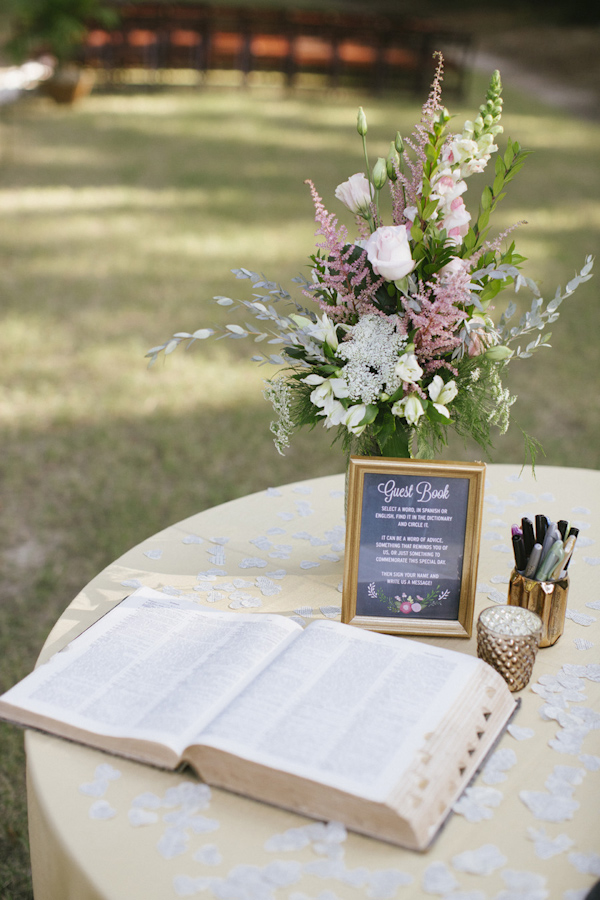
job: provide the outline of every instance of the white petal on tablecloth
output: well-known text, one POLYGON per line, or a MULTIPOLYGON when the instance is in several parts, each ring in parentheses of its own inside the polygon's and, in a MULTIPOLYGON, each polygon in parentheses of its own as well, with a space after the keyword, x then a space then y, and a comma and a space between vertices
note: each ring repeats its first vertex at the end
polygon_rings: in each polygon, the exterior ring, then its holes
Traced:
POLYGON ((506 865, 507 859, 501 852, 498 847, 492 844, 486 844, 475 850, 468 850, 453 857, 451 861, 452 867, 458 871, 476 875, 485 876, 492 874, 496 869, 501 868, 506 865))
POLYGON ((560 834, 552 840, 547 834, 545 828, 537 829, 530 826, 527 830, 527 835, 534 843, 536 855, 541 859, 549 859, 569 849, 575 842, 565 834, 560 834))

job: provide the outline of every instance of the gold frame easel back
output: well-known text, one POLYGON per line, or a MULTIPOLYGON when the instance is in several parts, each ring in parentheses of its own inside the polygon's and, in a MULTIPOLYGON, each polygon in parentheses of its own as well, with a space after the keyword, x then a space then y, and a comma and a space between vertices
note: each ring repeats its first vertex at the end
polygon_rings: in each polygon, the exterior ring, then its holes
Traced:
POLYGON ((481 462, 467 462, 397 459, 373 457, 351 457, 349 462, 347 500, 345 557, 342 606, 342 622, 374 631, 395 634, 441 637, 471 637, 472 632, 479 556, 485 475, 485 464, 481 462), (395 476, 438 477, 467 480, 469 484, 458 615, 455 619, 360 615, 356 615, 359 562, 360 558, 364 479, 367 473, 395 476))

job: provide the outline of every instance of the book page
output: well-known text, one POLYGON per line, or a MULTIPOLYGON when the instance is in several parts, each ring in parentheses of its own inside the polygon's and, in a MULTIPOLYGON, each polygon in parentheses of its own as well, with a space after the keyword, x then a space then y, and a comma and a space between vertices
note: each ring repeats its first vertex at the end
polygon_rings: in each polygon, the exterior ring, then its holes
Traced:
POLYGON ((2 696, 0 700, 95 733, 155 741, 170 747, 180 755, 186 746, 189 736, 195 734, 291 640, 302 631, 299 625, 286 617, 203 610, 193 603, 148 589, 141 589, 123 601, 61 651, 2 696))
POLYGON ((481 664, 477 658, 410 640, 370 632, 337 623, 319 621, 311 624, 283 654, 273 661, 205 730, 197 742, 213 746, 258 763, 339 788, 370 800, 383 801, 410 765, 426 734, 435 728, 481 664))

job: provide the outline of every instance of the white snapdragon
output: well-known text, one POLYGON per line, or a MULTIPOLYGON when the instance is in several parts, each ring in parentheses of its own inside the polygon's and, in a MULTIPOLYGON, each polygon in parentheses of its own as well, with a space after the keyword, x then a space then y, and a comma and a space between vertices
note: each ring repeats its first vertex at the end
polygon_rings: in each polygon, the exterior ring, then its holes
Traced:
POLYGON ((438 200, 437 218, 439 219, 439 227, 445 229, 449 240, 455 244, 460 244, 468 229, 471 216, 467 209, 461 196, 467 189, 466 182, 460 178, 460 171, 449 168, 443 168, 432 179, 432 189, 431 200, 438 200))
POLYGON ((393 415, 399 417, 404 417, 410 425, 416 425, 421 416, 424 414, 424 409, 418 394, 405 395, 401 400, 395 402, 391 409, 393 415))
POLYGON ((494 143, 492 134, 486 133, 480 136, 478 140, 474 140, 468 133, 455 138, 444 147, 441 157, 443 162, 457 172, 462 179, 474 174, 483 172, 493 152, 497 151, 498 147, 494 143))
POLYGON ((446 405, 452 401, 458 393, 458 389, 454 380, 445 383, 440 375, 435 375, 428 388, 428 392, 434 407, 438 412, 450 419, 450 415, 446 405))

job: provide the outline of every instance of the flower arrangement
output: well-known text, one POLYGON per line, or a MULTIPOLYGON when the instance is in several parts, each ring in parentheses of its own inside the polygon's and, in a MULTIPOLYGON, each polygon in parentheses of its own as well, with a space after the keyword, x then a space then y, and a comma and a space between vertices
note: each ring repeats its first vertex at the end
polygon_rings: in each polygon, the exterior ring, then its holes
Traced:
MULTIPOLYGON (((354 174, 336 188, 335 197, 354 214, 358 234, 353 240, 326 207, 310 180, 319 237, 318 251, 310 257, 310 278, 294 278, 305 296, 319 307, 319 314, 300 306, 282 287, 247 269, 232 270, 237 278, 250 280, 254 291, 251 301, 217 297, 217 304, 237 307, 253 317, 256 324, 227 324, 220 335, 235 339, 251 337, 258 346, 278 345, 279 351, 262 350, 251 359, 278 366, 278 373, 265 383, 265 394, 278 416, 271 426, 277 448, 282 453, 295 429, 321 422, 341 439, 346 450, 364 455, 428 458, 446 445, 449 428, 475 439, 486 452, 491 446, 491 429, 507 430, 513 398, 502 384, 502 372, 511 359, 526 358, 549 343, 548 327, 557 319, 561 302, 591 276, 592 258, 588 256, 580 273, 545 304, 535 283, 520 272, 524 258, 507 239, 519 222, 494 239, 488 239, 490 217, 529 153, 509 138, 504 154, 496 157, 493 183, 483 188, 477 218, 473 220, 463 200, 469 177, 483 172, 497 148, 502 106, 500 74, 496 71, 475 120, 465 122, 461 134, 449 133, 450 114, 440 101, 444 62, 440 53, 431 91, 413 135, 404 138, 397 132, 387 156, 370 167, 367 150, 367 120, 361 107, 356 121, 365 159, 365 172, 354 174), (517 324, 510 324, 518 308, 512 300, 496 322, 492 315, 494 298, 508 287, 532 291, 533 303, 517 324), (383 190, 390 194, 391 224, 383 224, 383 190), (275 306, 283 301, 295 310, 283 315, 275 306)), ((182 342, 190 344, 216 334, 210 327, 179 333, 147 353, 151 365, 160 353, 169 354, 182 342)))

